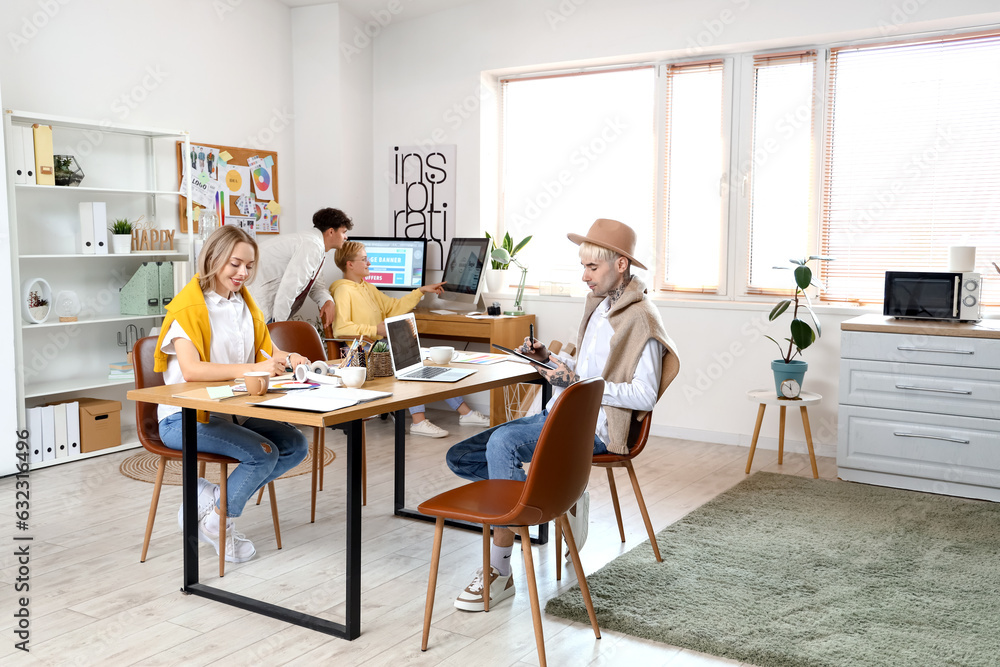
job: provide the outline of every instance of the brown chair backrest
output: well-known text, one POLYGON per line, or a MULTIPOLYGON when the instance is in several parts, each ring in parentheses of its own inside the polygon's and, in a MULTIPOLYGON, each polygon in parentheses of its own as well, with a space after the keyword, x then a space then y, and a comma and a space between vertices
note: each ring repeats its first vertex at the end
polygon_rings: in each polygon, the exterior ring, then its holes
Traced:
POLYGON ((267 324, 273 344, 283 351, 296 353, 306 357, 312 361, 327 360, 326 350, 319 334, 313 325, 303 321, 281 321, 267 324))
POLYGON ((603 379, 597 377, 579 381, 565 390, 548 416, 536 446, 529 469, 524 489, 510 520, 499 522, 511 525, 535 525, 547 522, 564 514, 579 499, 586 487, 590 476, 596 427, 604 386, 603 379))
MULTIPOLYGON (((154 356, 156 348, 157 336, 149 336, 138 340, 133 349, 134 382, 137 389, 160 386, 164 385, 162 373, 154 372, 154 356)), ((157 413, 158 404, 136 401, 136 419, 138 435, 141 443, 145 446, 163 446, 159 436, 157 413)))
POLYGON ((640 421, 633 419, 630 427, 629 440, 629 450, 628 455, 631 457, 637 456, 645 446, 649 436, 652 421, 650 412, 640 421))

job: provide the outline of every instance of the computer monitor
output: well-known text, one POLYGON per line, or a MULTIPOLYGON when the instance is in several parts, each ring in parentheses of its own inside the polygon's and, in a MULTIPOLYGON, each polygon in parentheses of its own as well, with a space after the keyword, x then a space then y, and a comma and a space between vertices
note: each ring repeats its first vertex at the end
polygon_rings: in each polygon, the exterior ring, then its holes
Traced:
POLYGON ((426 273, 427 243, 426 239, 420 239, 384 237, 363 237, 349 236, 350 240, 364 243, 368 258, 371 263, 369 276, 366 281, 384 291, 409 292, 424 285, 426 273))
POLYGON ((478 302, 482 289, 486 264, 488 260, 489 240, 485 238, 453 238, 450 243, 448 255, 444 265, 444 273, 442 279, 445 283, 440 299, 474 305, 478 302))

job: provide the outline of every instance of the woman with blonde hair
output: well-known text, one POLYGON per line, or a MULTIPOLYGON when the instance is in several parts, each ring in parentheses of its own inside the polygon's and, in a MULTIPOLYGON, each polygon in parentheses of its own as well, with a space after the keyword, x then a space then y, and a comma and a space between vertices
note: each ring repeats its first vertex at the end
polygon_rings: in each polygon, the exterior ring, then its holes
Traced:
MULTIPOLYGON (((155 351, 154 371, 162 372, 165 385, 196 381, 230 381, 250 371, 266 371, 273 376, 308 360, 304 356, 277 349, 272 343, 262 315, 245 286, 252 281, 259 253, 255 240, 243 229, 228 225, 217 230, 207 239, 198 259, 198 272, 168 305, 155 351)), ((233 519, 240 516, 247 501, 258 490, 301 462, 307 453, 308 441, 293 425, 250 417, 236 424, 229 415, 212 415, 197 424, 197 450, 232 457, 241 462, 229 475, 227 484, 226 561, 239 563, 251 559, 256 551, 251 541, 236 531, 233 519)), ((198 535, 219 552, 219 487, 199 477, 198 535)), ((182 440, 181 408, 163 405, 158 408, 160 437, 166 446, 180 451, 182 440)))
MULTIPOLYGON (((385 318, 411 312, 426 293, 442 294, 442 283, 422 286, 398 300, 385 295, 365 280, 369 274, 369 263, 365 246, 359 242, 347 240, 335 254, 335 263, 345 276, 329 286, 336 305, 334 331, 336 336, 364 336, 375 339, 385 337, 385 318)), ((448 436, 449 432, 425 418, 425 406, 419 405, 409 408, 413 423, 410 429, 411 434, 437 438, 448 436)), ((445 399, 449 406, 458 411, 460 425, 489 426, 489 418, 470 408, 462 397, 445 399)))

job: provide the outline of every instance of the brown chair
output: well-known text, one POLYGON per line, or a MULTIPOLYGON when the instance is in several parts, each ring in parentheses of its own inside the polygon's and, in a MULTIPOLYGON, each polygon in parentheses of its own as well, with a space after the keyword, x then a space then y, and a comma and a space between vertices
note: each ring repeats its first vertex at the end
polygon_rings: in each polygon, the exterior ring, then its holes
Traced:
MULTIPOLYGON (((145 449, 159 457, 157 472, 147 523, 140 562, 145 561, 154 523, 167 460, 181 460, 181 452, 165 446, 159 435, 156 403, 136 402, 136 419, 138 438, 145 449)), ((136 389, 164 385, 162 374, 153 370, 157 337, 153 336, 139 339, 132 350, 136 389)), ((225 517, 227 509, 227 487, 228 465, 239 465, 238 459, 209 453, 197 452, 197 459, 200 463, 199 476, 204 477, 206 463, 217 463, 221 466, 220 485, 220 513, 225 517)), ((273 482, 267 485, 277 546, 281 550, 280 527, 273 482)), ((220 521, 219 577, 223 577, 225 569, 225 521, 220 521)))
POLYGON ((589 378, 569 387, 549 415, 538 440, 525 481, 499 480, 477 481, 443 493, 422 503, 417 509, 422 513, 437 517, 430 569, 421 649, 427 650, 445 518, 483 524, 483 561, 485 610, 489 611, 490 525, 515 527, 520 535, 530 598, 537 649, 541 666, 546 666, 542 625, 528 527, 554 521, 564 529, 581 591, 595 635, 599 640, 600 632, 579 554, 565 515, 586 488, 591 470, 592 446, 604 383, 601 378, 589 378))
MULTIPOLYGON (((329 347, 325 345, 314 326, 308 322, 291 320, 271 323, 268 327, 273 344, 284 351, 302 355, 313 361, 339 358, 339 354, 333 357, 328 357, 329 347)), ((323 471, 325 467, 322 463, 325 451, 325 429, 315 426, 312 447, 311 523, 315 521, 317 489, 322 490, 323 471)), ((361 450, 362 454, 362 504, 366 506, 366 451, 365 430, 362 426, 361 450)), ((257 502, 260 503, 260 494, 257 502)))

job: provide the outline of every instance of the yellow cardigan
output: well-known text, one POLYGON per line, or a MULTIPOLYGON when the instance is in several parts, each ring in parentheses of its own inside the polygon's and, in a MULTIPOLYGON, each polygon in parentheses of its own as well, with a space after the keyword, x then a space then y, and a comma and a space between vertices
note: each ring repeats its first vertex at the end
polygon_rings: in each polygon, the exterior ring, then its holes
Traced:
POLYGON ((363 335, 373 339, 381 338, 376 332, 378 324, 390 317, 407 313, 413 310, 424 294, 418 288, 402 298, 396 299, 382 294, 377 288, 366 282, 357 283, 346 278, 334 282, 329 289, 334 298, 336 307, 334 333, 337 337, 363 335))

